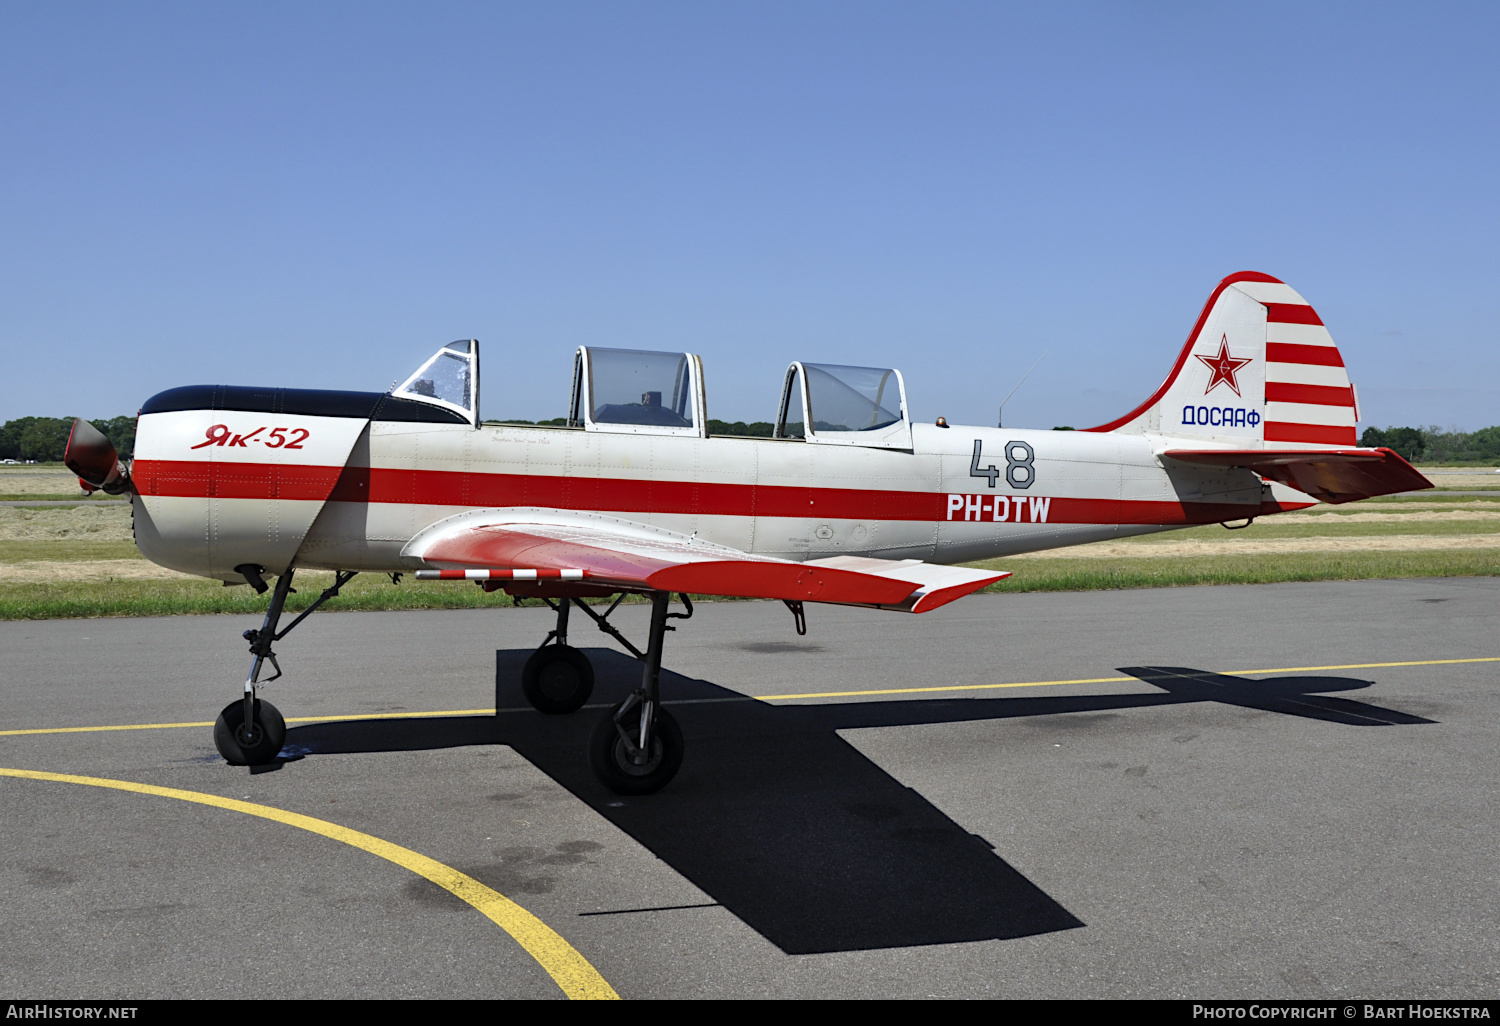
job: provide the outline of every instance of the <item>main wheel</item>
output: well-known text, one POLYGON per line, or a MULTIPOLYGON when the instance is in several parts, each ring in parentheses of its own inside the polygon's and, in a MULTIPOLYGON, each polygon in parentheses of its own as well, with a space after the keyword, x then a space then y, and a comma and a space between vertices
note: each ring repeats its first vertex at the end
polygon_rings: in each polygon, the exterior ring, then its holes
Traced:
MULTIPOLYGON (((673 779, 681 767, 685 743, 681 730, 670 713, 658 703, 655 713, 649 757, 641 766, 632 761, 614 720, 615 710, 610 710, 596 725, 590 740, 590 762, 599 780, 610 790, 623 795, 640 795, 658 791, 673 779)), ((625 728, 632 733, 638 728, 637 713, 633 710, 625 716, 625 728)))
POLYGON ((575 712, 586 703, 592 692, 594 684, 594 672, 590 661, 581 651, 567 645, 546 645, 536 650, 525 664, 521 674, 523 692, 530 703, 541 712, 551 714, 565 714, 575 712))
POLYGON ((244 702, 237 700, 224 708, 215 723, 214 732, 215 746, 229 765, 254 766, 268 764, 274 760, 284 744, 286 733, 285 721, 276 707, 269 702, 256 698, 254 706, 254 717, 248 729, 244 721, 244 702))

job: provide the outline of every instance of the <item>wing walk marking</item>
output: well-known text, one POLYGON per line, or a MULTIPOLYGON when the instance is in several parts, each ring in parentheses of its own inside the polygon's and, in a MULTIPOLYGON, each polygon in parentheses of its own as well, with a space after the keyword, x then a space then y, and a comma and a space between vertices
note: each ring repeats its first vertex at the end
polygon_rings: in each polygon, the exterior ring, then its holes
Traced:
POLYGON ((0 767, 0 776, 90 786, 177 799, 260 817, 315 833, 376 855, 431 881, 477 909, 518 942, 526 952, 542 966, 570 999, 618 999, 618 994, 580 953, 537 917, 498 892, 463 873, 422 854, 370 835, 324 820, 260 804, 226 798, 216 795, 115 779, 44 772, 0 767))
MULTIPOLYGON (((799 699, 980 690, 1139 681, 1135 676, 966 685, 773 695, 748 695, 706 699, 668 700, 665 704, 696 704, 741 701, 778 701, 799 699)), ((1387 668, 1500 662, 1500 657, 1471 658, 1290 667, 1261 669, 1209 671, 1229 675, 1261 674, 1378 668, 1387 668)), ((536 711, 528 707, 498 709, 494 708, 299 717, 286 717, 287 723, 304 723, 488 715, 503 713, 536 711)), ((206 727, 215 726, 211 721, 0 730, 0 737, 9 736, 206 727)), ((583 708, 607 708, 609 703, 594 703, 583 708)))

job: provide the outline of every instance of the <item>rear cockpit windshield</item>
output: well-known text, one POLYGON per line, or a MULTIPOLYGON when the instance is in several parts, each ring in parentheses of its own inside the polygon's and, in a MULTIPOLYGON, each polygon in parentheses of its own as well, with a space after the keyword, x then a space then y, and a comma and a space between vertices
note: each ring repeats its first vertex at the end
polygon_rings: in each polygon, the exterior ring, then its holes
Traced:
POLYGON ((805 363, 792 363, 786 376, 775 436, 818 442, 880 448, 910 449, 910 426, 901 374, 896 369, 805 363))
POLYGON ((893 369, 834 365, 802 364, 806 374, 815 431, 876 431, 901 421, 901 397, 893 369))
POLYGON ((478 341, 464 340, 451 343, 441 349, 428 360, 409 378, 393 391, 394 395, 448 408, 463 414, 472 423, 478 423, 478 341))

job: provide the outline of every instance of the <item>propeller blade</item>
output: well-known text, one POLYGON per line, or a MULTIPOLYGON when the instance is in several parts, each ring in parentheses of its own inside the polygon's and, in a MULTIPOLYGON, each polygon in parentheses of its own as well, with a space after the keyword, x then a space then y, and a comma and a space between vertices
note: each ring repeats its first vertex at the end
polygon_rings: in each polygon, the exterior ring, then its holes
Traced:
POLYGON ((64 464, 79 477, 80 481, 94 489, 101 489, 111 494, 118 494, 128 487, 128 471, 120 461, 116 450, 107 437, 90 423, 82 419, 75 419, 64 454, 64 464))

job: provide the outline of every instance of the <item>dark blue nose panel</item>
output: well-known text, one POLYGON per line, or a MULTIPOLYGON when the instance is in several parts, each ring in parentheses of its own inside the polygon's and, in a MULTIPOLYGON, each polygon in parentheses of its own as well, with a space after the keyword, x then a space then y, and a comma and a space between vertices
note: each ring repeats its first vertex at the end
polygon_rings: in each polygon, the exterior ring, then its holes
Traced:
POLYGON ((205 409, 364 419, 404 422, 469 423, 461 414, 443 408, 383 393, 329 390, 210 385, 195 385, 166 390, 151 397, 141 408, 141 414, 205 409))

